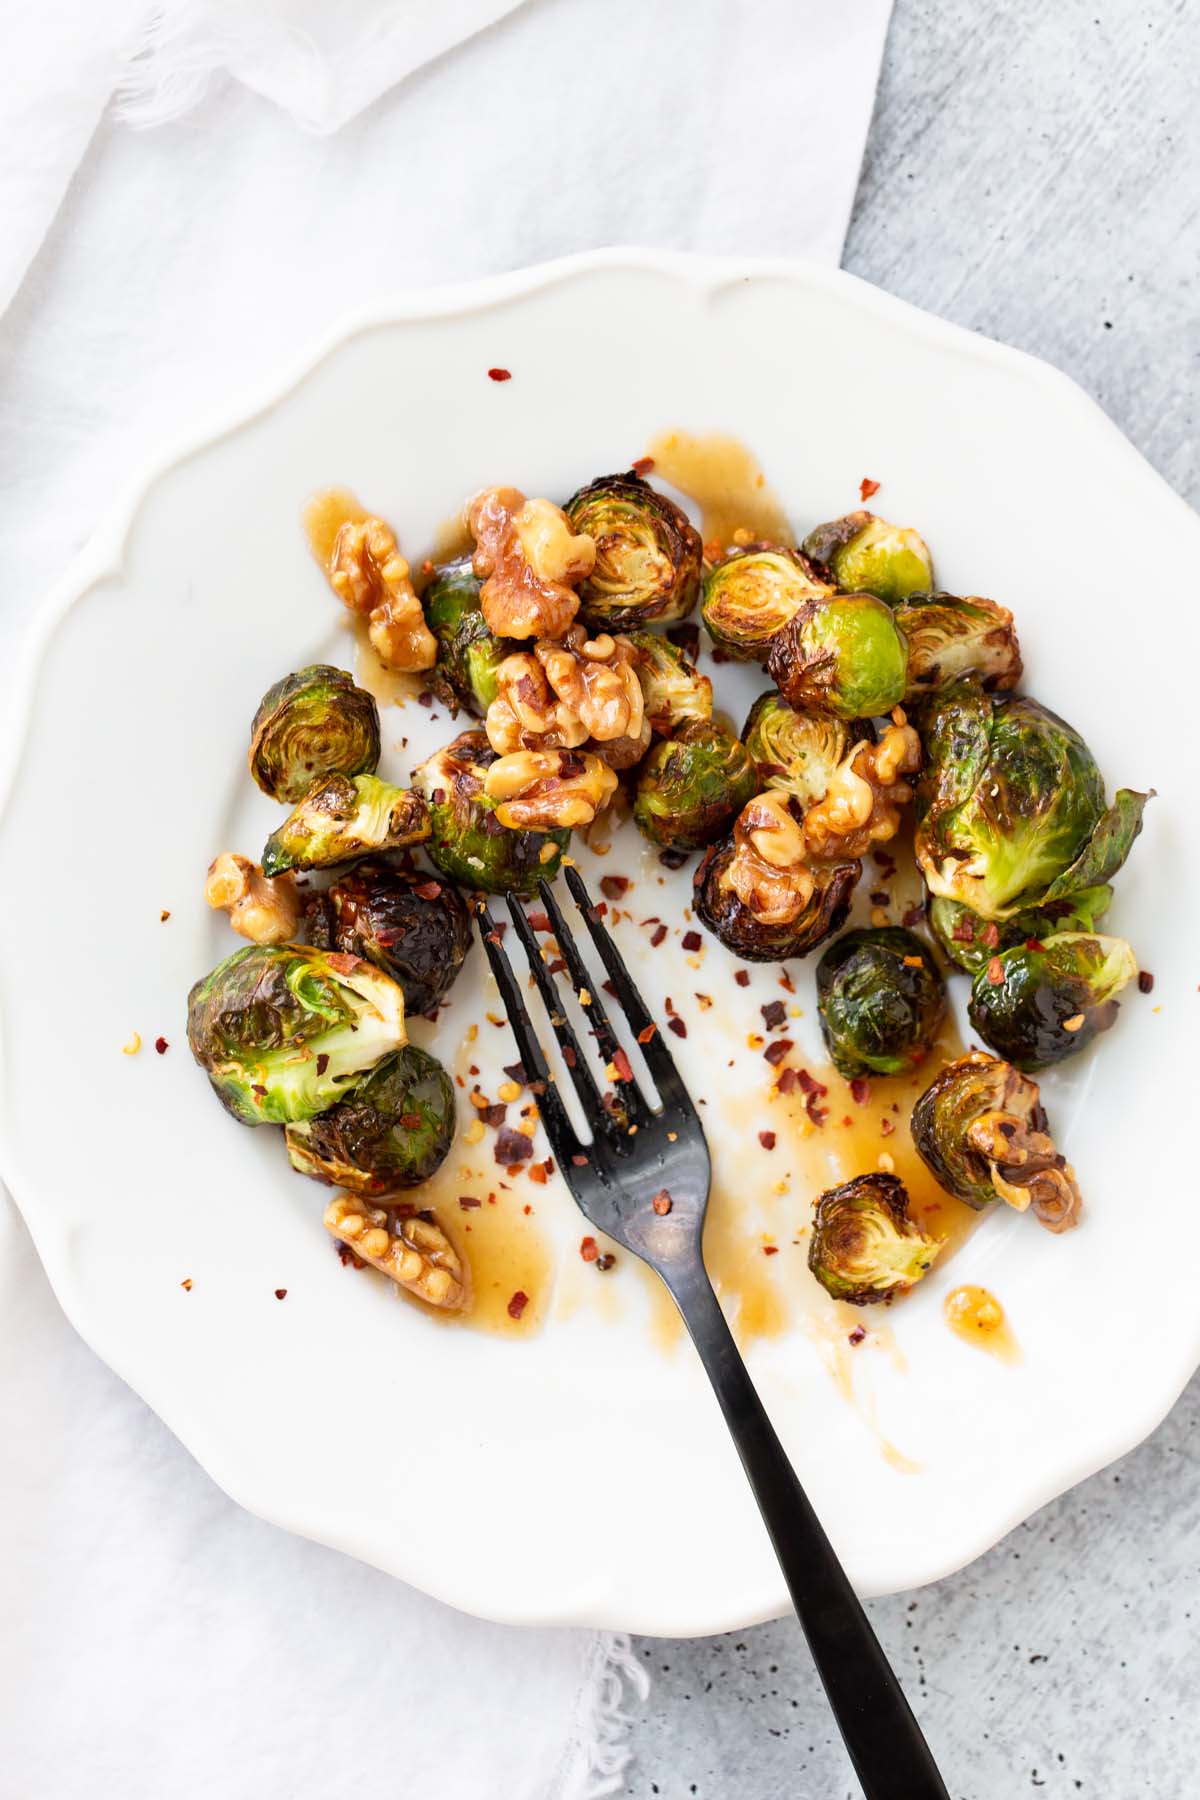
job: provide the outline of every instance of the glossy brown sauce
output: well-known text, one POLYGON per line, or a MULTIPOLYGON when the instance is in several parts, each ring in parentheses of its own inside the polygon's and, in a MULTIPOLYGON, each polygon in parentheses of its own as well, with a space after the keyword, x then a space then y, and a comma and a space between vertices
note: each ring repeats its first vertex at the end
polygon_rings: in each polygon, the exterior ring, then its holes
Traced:
POLYGON ((988 1289, 968 1283, 954 1289, 945 1296, 943 1312, 946 1323, 952 1332, 966 1342, 1007 1364, 1014 1364, 1023 1360, 1020 1347, 1007 1321, 1003 1306, 988 1289))
POLYGON ((796 540, 779 499, 767 484, 764 473, 750 450, 736 438, 718 433, 695 435, 680 431, 660 433, 649 443, 646 454, 654 460, 654 476, 672 485, 695 502, 701 513, 700 531, 704 543, 732 544, 737 530, 792 547, 796 540))

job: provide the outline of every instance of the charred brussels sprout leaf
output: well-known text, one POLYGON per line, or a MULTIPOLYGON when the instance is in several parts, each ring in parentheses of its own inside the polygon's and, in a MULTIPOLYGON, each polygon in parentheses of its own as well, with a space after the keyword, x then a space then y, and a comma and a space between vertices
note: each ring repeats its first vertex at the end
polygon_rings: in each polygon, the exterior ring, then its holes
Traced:
POLYGON ((711 679, 699 673, 694 661, 684 650, 665 637, 651 631, 635 630, 627 635, 635 651, 634 669, 643 692, 644 714, 655 736, 669 737, 681 726, 693 720, 706 720, 711 717, 713 696, 711 679))
POLYGON ((1079 856, 1051 884, 1046 895, 1047 901, 1054 902, 1069 898, 1080 889, 1104 883, 1122 867, 1141 829, 1144 809, 1152 795, 1121 788, 1095 828, 1079 856))
POLYGON ((805 604, 832 592, 803 555, 791 549, 766 543, 757 543, 733 551, 706 573, 701 616, 715 644, 728 656, 736 660, 765 661, 773 638, 805 604))
POLYGON ((465 732, 414 770, 414 787, 427 801, 432 829, 427 851, 442 873, 469 889, 529 896, 535 895, 539 879, 553 881, 570 840, 570 830, 539 831, 504 827, 497 815, 498 803, 484 792, 488 768, 499 759, 482 730, 465 732))
POLYGON ((768 670, 786 699, 797 707, 823 711, 848 720, 878 716, 889 712, 905 697, 908 648, 887 605, 867 593, 853 593, 812 600, 802 606, 776 636, 768 656, 768 670))
POLYGON ((1073 1055, 1114 1024, 1119 1007, 1116 995, 1138 974, 1131 946, 1121 938, 1065 931, 1043 941, 1032 939, 999 955, 976 975, 969 1007, 970 1022, 983 1039, 1017 1068, 1028 1073, 1051 1065, 1073 1055))
POLYGON ((356 864, 319 897, 309 939, 336 950, 368 959, 401 985, 409 1013, 428 1013, 458 977, 472 939, 467 908, 454 886, 431 875, 406 873, 381 860, 373 858, 356 864))
POLYGON ((313 788, 266 843, 262 860, 263 874, 272 878, 290 869, 309 870, 332 867, 372 852, 401 848, 421 842, 429 836, 430 823, 422 797, 369 775, 350 777, 339 775, 329 777, 313 788))
POLYGON ((1041 907, 1026 909, 1002 921, 988 921, 959 902, 935 896, 928 909, 928 922, 935 938, 947 956, 960 967, 975 975, 997 954, 1031 938, 1041 940, 1063 931, 1094 932, 1097 923, 1111 905, 1112 887, 1104 884, 1081 890, 1062 900, 1045 902, 1041 907))
POLYGON ((908 646, 908 700, 942 690, 964 677, 975 676, 987 691, 1015 688, 1023 666, 1012 614, 991 600, 973 596, 961 598, 945 593, 913 594, 895 608, 895 620, 908 646))
POLYGON ((926 762, 917 790, 916 857, 932 894, 961 902, 987 919, 999 919, 1107 878, 1118 866, 1133 839, 1128 808, 1105 813, 1104 782, 1091 752, 1078 732, 1036 701, 1024 696, 993 699, 971 684, 962 684, 921 709, 920 726, 926 762), (1125 828, 1110 830, 1107 821, 1121 810, 1125 828), (1088 851, 1100 825, 1104 826, 1094 855, 1088 851))
POLYGON ((301 801, 315 783, 328 775, 373 774, 380 755, 380 724, 374 697, 356 685, 349 673, 328 665, 313 665, 282 678, 265 693, 252 721, 248 759, 250 772, 258 786, 271 797, 291 805, 301 801))
POLYGON ((802 549, 812 561, 825 569, 841 591, 869 593, 891 605, 914 593, 929 590, 933 584, 933 562, 925 541, 914 529, 895 526, 863 509, 816 527, 803 542, 802 549))
POLYGON ((868 728, 856 722, 843 721, 825 713, 808 712, 794 708, 777 691, 767 691, 754 702, 741 735, 754 765, 759 787, 780 790, 794 796, 805 809, 825 798, 833 777, 855 743, 868 733, 868 728))
POLYGON ((367 962, 309 947, 254 945, 235 952, 193 986, 188 999, 188 1040, 193 1056, 205 1070, 221 1102, 242 1124, 283 1124, 305 1120, 336 1104, 373 1066, 406 1043, 403 994, 397 984, 367 962))
POLYGON ((702 555, 700 536, 680 508, 632 472, 598 478, 567 501, 564 510, 575 531, 593 539, 596 549, 595 566, 579 585, 580 618, 590 625, 612 631, 682 620, 692 611, 698 596, 702 555))
POLYGON ((824 1192, 817 1204, 808 1253, 808 1268, 832 1297, 859 1306, 891 1300, 921 1279, 941 1251, 941 1242, 925 1236, 908 1216, 908 1194, 902 1182, 893 1175, 872 1172, 824 1192))
POLYGON ((693 850, 705 847, 723 834, 757 788, 753 767, 743 744, 724 728, 710 721, 695 721, 684 726, 675 736, 656 745, 640 767, 634 805, 634 818, 641 832, 654 843, 674 850, 693 850))
POLYGON ((736 848, 732 836, 713 850, 703 864, 693 904, 698 918, 734 955, 749 961, 780 962, 803 957, 827 939, 844 922, 862 866, 857 860, 814 868, 811 872, 814 883, 812 893, 798 915, 782 923, 762 922, 739 897, 728 879, 736 848))
POLYGON ((400 1188, 413 1187, 429 1179, 444 1160, 453 1139, 455 1116, 454 1090, 447 1073, 435 1057, 410 1044, 385 1060, 342 1101, 316 1118, 287 1126, 286 1139, 291 1164, 297 1171, 364 1196, 375 1196, 400 1188))
POLYGON ((943 985, 928 948, 913 933, 898 927, 850 931, 825 950, 817 969, 818 1009, 825 1041, 836 1070, 847 1079, 868 1074, 891 1075, 903 1073, 923 1060, 938 1034, 946 1010, 943 985))
POLYGON ((474 573, 472 558, 467 556, 437 568, 422 596, 427 625, 438 643, 437 659, 429 684, 452 709, 462 706, 477 716, 483 717, 497 693, 496 672, 501 662, 518 647, 513 640, 496 637, 487 625, 480 606, 481 579, 474 573))
POLYGON ((1077 1223, 1081 1200, 1073 1171, 1052 1141, 1038 1086, 1006 1062, 981 1052, 972 1052, 946 1066, 915 1103, 911 1125, 914 1146, 943 1189, 979 1211, 999 1199, 1020 1211, 1030 1209, 1049 1230, 1060 1233, 1077 1223))

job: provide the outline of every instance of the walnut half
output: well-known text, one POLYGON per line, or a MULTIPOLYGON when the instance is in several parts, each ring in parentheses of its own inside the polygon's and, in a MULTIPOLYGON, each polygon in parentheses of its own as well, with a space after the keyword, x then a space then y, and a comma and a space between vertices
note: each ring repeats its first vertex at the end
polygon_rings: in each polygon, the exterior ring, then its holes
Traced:
POLYGON ((501 755, 518 750, 572 749, 588 743, 607 761, 610 744, 619 753, 611 758, 613 767, 626 767, 644 754, 650 735, 634 646, 625 638, 604 633, 590 639, 582 626, 574 625, 558 640, 537 641, 532 652, 517 652, 503 661, 497 671, 497 697, 488 709, 486 728, 491 746, 501 755))
POLYGON ((591 572, 595 561, 595 543, 590 537, 574 533, 563 511, 545 498, 529 500, 515 487, 493 487, 479 494, 468 506, 467 523, 476 543, 474 570, 484 580, 479 600, 487 626, 497 636, 514 638, 561 637, 572 623, 579 603, 572 586, 591 572))
POLYGON ((559 828, 571 829, 589 825, 610 801, 618 786, 614 771, 596 755, 575 751, 519 751, 499 757, 487 769, 483 790, 496 804, 496 818, 506 828, 548 831, 559 828))
POLYGON ((734 855, 728 868, 728 883, 751 915, 763 925, 785 925, 798 918, 813 896, 815 881, 808 864, 804 828, 792 811, 788 795, 779 790, 768 790, 746 804, 734 826, 734 855))
POLYGON ((205 889, 205 899, 212 909, 226 911, 233 930, 253 942, 262 945, 286 943, 294 940, 299 929, 303 904, 294 877, 290 872, 271 878, 265 877, 257 864, 236 853, 222 853, 209 866, 205 889))
POLYGON ((323 1222, 332 1235, 353 1249, 356 1255, 429 1304, 447 1310, 460 1310, 468 1301, 469 1282, 465 1266, 446 1233, 432 1218, 409 1217, 367 1204, 357 1196, 340 1194, 329 1203, 323 1222))
POLYGON ((384 666, 398 671, 415 672, 433 668, 437 654, 437 641, 429 630, 411 580, 408 562, 400 555, 394 533, 380 518, 371 515, 360 521, 348 520, 337 531, 327 569, 330 584, 349 610, 368 618, 368 638, 384 666))
POLYGON ((863 857, 872 846, 895 837, 903 805, 912 797, 912 787, 905 778, 920 768, 920 741, 914 728, 906 723, 903 711, 897 707, 878 743, 859 742, 834 772, 825 796, 810 808, 804 817, 804 833, 809 856, 818 861, 839 861, 863 857))

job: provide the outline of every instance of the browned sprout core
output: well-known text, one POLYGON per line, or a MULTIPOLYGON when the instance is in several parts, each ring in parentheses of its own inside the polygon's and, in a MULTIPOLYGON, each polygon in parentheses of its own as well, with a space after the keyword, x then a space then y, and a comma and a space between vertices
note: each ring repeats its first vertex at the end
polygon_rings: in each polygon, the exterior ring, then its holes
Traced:
POLYGON ((337 531, 327 569, 328 581, 350 611, 368 618, 369 641, 384 665, 401 672, 418 672, 434 667, 438 643, 428 629, 411 580, 408 562, 400 555, 394 533, 380 518, 370 515, 362 521, 346 520, 337 531))
POLYGON ((493 487, 482 492, 469 505, 466 521, 475 540, 474 570, 484 580, 479 600, 485 621, 495 636, 515 638, 561 638, 573 622, 579 603, 574 587, 595 566, 595 544, 589 536, 575 534, 562 510, 546 499, 529 500, 515 487, 493 487))
POLYGON ((498 758, 488 767, 484 781, 484 794, 496 803, 495 816, 504 827, 544 831, 588 826, 610 801, 618 785, 614 771, 596 755, 577 751, 519 751, 498 758))
POLYGON ((446 1233, 430 1216, 409 1216, 365 1203, 359 1196, 340 1194, 330 1202, 323 1221, 333 1236, 349 1246, 357 1256, 430 1305, 447 1310, 459 1310, 468 1302, 468 1278, 466 1268, 446 1233))
POLYGON ((259 865, 236 853, 222 853, 209 867, 205 888, 205 899, 213 910, 224 910, 234 931, 260 946, 292 942, 299 930, 302 913, 302 901, 293 875, 288 873, 272 878, 265 877, 259 865))

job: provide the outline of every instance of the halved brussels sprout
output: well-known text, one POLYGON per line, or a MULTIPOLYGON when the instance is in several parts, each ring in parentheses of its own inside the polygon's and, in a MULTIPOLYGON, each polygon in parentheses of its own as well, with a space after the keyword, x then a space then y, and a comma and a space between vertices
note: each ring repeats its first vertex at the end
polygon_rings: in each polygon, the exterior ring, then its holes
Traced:
POLYGON ((350 776, 374 773, 380 755, 380 726, 376 701, 344 671, 328 665, 311 665, 276 682, 260 701, 251 726, 248 760, 251 776, 266 795, 291 805, 303 799, 315 782, 331 774, 350 776))
POLYGON ((373 1066, 406 1043, 403 994, 399 986, 377 968, 355 958, 302 946, 251 945, 233 953, 193 986, 188 996, 188 1045, 226 1109, 244 1125, 283 1124, 307 1119, 336 1104, 373 1066))
POLYGON ((470 918, 465 904, 455 887, 431 874, 406 872, 381 859, 367 859, 344 873, 324 893, 314 897, 314 909, 308 932, 309 940, 326 948, 363 957, 383 970, 402 987, 408 1012, 428 1013, 455 982, 471 944, 470 918))
POLYGON ((770 647, 766 667, 786 699, 796 707, 826 712, 847 720, 885 715, 901 702, 906 691, 907 647, 888 606, 867 593, 848 593, 810 601, 779 631, 770 647))
POLYGON ((676 850, 693 850, 705 847, 721 835, 756 790, 753 767, 742 742, 717 723, 697 720, 683 726, 675 736, 656 744, 640 767, 633 809, 635 822, 644 835, 657 845, 676 850))
POLYGON ((262 870, 270 878, 291 869, 310 870, 332 867, 372 852, 402 848, 424 841, 430 834, 430 822, 421 796, 366 774, 354 778, 335 774, 316 785, 269 838, 263 851, 262 870))
POLYGON ((866 592, 892 605, 916 592, 926 591, 933 587, 933 560, 924 539, 913 529, 895 526, 864 509, 816 527, 803 541, 802 550, 817 565, 823 567, 842 592, 866 592))
POLYGON ((731 659, 764 662, 774 637, 806 603, 834 592, 800 552, 760 541, 731 551, 705 575, 701 616, 715 644, 731 659))
POLYGON ((473 890, 534 896, 539 879, 554 880, 570 840, 570 830, 539 831, 506 828, 497 816, 498 803, 484 793, 487 770, 498 758, 481 729, 463 733, 413 771, 414 788, 427 801, 432 832, 427 848, 431 859, 444 874, 473 890))
POLYGON ((969 1009, 970 1022, 983 1039, 1018 1069, 1031 1073, 1074 1055, 1114 1023, 1120 1007, 1115 996, 1138 974, 1132 946, 1120 938, 1077 932, 1061 932, 1042 941, 1033 938, 992 958, 975 978, 969 1009))
POLYGON ((699 672, 692 658, 671 640, 654 632, 636 629, 627 635, 636 653, 634 668, 643 693, 645 715, 655 736, 669 737, 682 725, 694 720, 708 720, 712 714, 713 693, 711 679, 699 672))
POLYGON ((920 1063, 934 1043, 946 1013, 944 987, 929 950, 915 934, 898 926, 848 932, 825 950, 818 965, 816 979, 819 1014, 823 1035, 835 1068, 848 1079, 873 1073, 886 1076, 903 1073, 920 1063))
POLYGON ((926 762, 917 790, 916 856, 931 893, 961 902, 986 919, 999 919, 1106 881, 1122 863, 1138 831, 1147 796, 1122 790, 1106 812, 1103 780, 1092 753, 1078 732, 1035 700, 1024 696, 990 697, 974 683, 961 683, 922 707, 919 723, 926 762))
POLYGON ((999 1199, 1019 1210, 1030 1208, 1043 1225, 1058 1233, 1076 1224, 1082 1202, 1073 1170, 1052 1142, 1038 1087, 1008 1063, 981 1052, 971 1052, 946 1066, 917 1101, 912 1114, 911 1129, 915 1148, 945 1190, 979 1211, 999 1199))
POLYGON ((611 630, 679 621, 693 610, 699 591, 702 550, 700 535, 680 508, 631 471, 597 479, 568 499, 563 509, 575 530, 592 538, 596 548, 595 566, 579 585, 580 618, 593 626, 611 630))
POLYGON ((759 788, 777 789, 795 796, 803 808, 824 799, 834 775, 854 744, 869 734, 869 728, 858 721, 844 721, 826 713, 814 713, 793 708, 776 690, 769 690, 755 699, 741 734, 755 767, 759 788))
POLYGON ((941 592, 914 594, 895 607, 895 620, 908 645, 908 700, 947 688, 961 678, 974 675, 987 691, 1014 689, 1022 673, 1022 658, 1011 612, 990 600, 975 596, 959 597, 941 592))
POLYGON ((942 1247, 940 1241, 926 1236, 908 1216, 909 1197, 903 1183, 892 1174, 870 1172, 823 1193, 817 1203, 808 1252, 808 1267, 832 1298, 860 1306, 891 1300, 921 1279, 934 1262, 942 1247))
POLYGON ((1047 902, 1041 907, 1025 909, 1002 921, 986 920, 961 903, 938 896, 930 901, 927 916, 931 931, 945 954, 957 965, 974 975, 986 966, 992 956, 1032 938, 1044 940, 1061 931, 1093 932, 1111 903, 1113 890, 1109 884, 1083 889, 1065 899, 1047 902))
POLYGON ((481 578, 474 573, 472 556, 465 556, 437 568, 422 596, 426 621, 437 642, 439 654, 428 684, 453 711, 460 705, 481 718, 496 696, 496 669, 518 647, 514 640, 497 638, 488 627, 480 605, 481 578))
POLYGON ((708 854, 700 869, 693 905, 697 917, 734 955, 748 961, 781 962, 805 956, 838 929, 844 921, 863 865, 858 861, 815 867, 807 872, 812 884, 807 900, 795 916, 775 924, 758 917, 739 896, 730 879, 737 847, 732 835, 708 854))
POLYGON ((296 1171, 363 1196, 375 1196, 428 1181, 445 1159, 454 1137, 455 1093, 447 1073, 435 1056, 408 1044, 377 1066, 346 1098, 317 1117, 288 1125, 285 1135, 289 1157, 296 1171))

